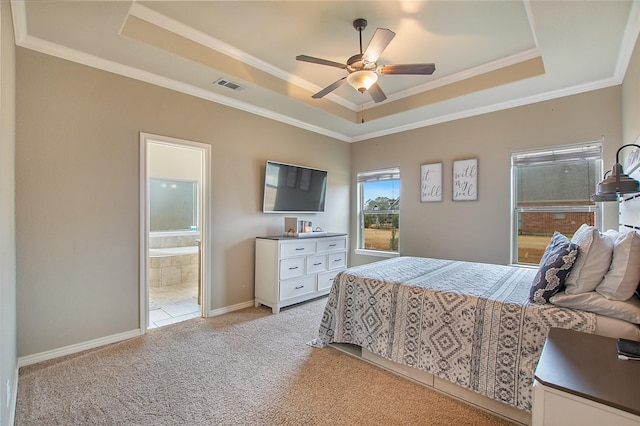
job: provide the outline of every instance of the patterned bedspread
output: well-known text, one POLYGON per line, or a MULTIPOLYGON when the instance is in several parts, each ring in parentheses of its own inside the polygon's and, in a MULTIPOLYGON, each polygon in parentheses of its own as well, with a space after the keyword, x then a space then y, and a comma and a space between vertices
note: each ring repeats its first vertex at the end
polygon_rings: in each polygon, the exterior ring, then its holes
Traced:
POLYGON ((527 297, 536 269, 457 261, 408 257, 399 257, 349 269, 339 274, 331 290, 321 323, 319 336, 314 342, 318 347, 334 342, 355 344, 389 360, 423 370, 489 397, 526 410, 531 411, 533 374, 547 334, 550 327, 568 328, 589 333, 595 332, 595 314, 547 305, 530 304, 527 297))

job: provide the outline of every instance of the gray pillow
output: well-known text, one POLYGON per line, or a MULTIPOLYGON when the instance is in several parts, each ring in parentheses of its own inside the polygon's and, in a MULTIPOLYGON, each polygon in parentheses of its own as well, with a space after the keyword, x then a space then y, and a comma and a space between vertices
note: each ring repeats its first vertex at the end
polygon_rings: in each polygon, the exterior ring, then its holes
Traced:
POLYGON ((534 303, 540 304, 544 304, 548 303, 551 296, 564 289, 566 279, 575 261, 578 254, 579 248, 578 244, 573 243, 564 235, 556 231, 553 236, 542 257, 538 270, 531 286, 529 300, 534 303))

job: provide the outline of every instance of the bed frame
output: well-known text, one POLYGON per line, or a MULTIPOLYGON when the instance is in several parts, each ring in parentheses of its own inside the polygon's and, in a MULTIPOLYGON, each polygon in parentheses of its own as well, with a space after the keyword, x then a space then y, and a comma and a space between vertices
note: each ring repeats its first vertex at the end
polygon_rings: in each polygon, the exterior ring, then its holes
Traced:
MULTIPOLYGON (((512 422, 523 425, 531 425, 531 413, 490 398, 457 385, 426 372, 390 361, 356 345, 337 343, 331 343, 331 347, 371 363, 408 379, 426 386, 431 389, 445 394, 512 422)), ((640 194, 623 197, 619 203, 619 231, 632 229, 640 233, 640 194)), ((630 175, 634 178, 640 180, 640 168, 637 163, 630 175)))
POLYGON ((531 425, 531 413, 522 410, 503 403, 462 387, 433 375, 424 371, 390 361, 367 350, 355 345, 340 343, 331 343, 329 346, 365 361, 434 390, 474 406, 482 410, 520 425, 531 425))

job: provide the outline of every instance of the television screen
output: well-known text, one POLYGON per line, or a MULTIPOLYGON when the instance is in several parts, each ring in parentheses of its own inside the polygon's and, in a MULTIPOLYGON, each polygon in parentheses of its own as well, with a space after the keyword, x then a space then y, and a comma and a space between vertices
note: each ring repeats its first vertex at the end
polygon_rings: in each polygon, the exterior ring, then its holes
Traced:
POLYGON ((263 213, 298 213, 323 212, 324 208, 327 182, 327 171, 271 161, 266 162, 263 206, 263 213))

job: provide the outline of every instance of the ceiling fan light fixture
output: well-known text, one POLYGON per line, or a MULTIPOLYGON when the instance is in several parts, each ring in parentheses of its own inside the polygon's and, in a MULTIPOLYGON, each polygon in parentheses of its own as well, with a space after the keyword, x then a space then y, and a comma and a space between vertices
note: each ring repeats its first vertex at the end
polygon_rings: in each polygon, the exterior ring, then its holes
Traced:
POLYGON ((348 75, 347 79, 347 83, 360 92, 363 93, 369 89, 372 85, 376 83, 378 79, 378 75, 373 71, 365 70, 356 71, 348 75))

